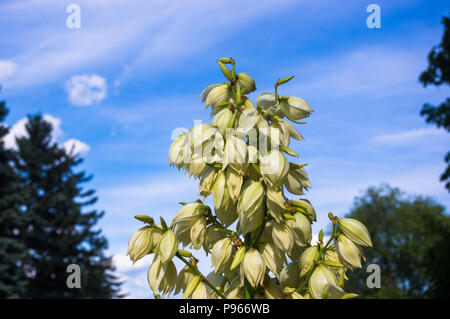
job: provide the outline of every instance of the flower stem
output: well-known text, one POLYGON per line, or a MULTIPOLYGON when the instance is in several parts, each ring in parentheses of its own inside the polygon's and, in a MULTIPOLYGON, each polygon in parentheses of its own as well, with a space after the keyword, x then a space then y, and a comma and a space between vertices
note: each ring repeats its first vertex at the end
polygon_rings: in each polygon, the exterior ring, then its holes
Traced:
POLYGON ((213 286, 199 270, 197 266, 192 263, 188 261, 182 256, 177 251, 176 256, 192 270, 198 275, 201 277, 203 282, 209 287, 218 295, 223 299, 227 299, 217 288, 213 286))

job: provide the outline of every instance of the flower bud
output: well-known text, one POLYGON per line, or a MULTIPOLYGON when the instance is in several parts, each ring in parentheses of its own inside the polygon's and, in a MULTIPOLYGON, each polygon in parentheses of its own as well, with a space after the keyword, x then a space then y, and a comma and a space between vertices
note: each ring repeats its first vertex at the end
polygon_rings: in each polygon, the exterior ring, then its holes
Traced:
MULTIPOLYGON (((284 147, 288 147, 290 143, 290 137, 289 133, 284 126, 280 123, 274 120, 270 126, 270 133, 271 141, 277 145, 280 145, 280 148, 284 146, 284 147)), ((298 158, 297 154, 292 156, 297 156, 298 158)))
POLYGON ((272 234, 272 238, 274 243, 280 250, 284 252, 289 253, 293 247, 294 243, 294 234, 291 228, 284 222, 280 223, 275 222, 273 223, 272 234))
POLYGON ((235 202, 239 199, 239 197, 241 190, 243 182, 243 177, 233 169, 230 167, 228 167, 225 172, 226 172, 226 181, 228 190, 232 201, 235 202))
POLYGON ((176 268, 173 262, 163 263, 159 257, 157 257, 149 268, 147 274, 148 283, 153 291, 155 293, 159 291, 164 295, 169 294, 174 289, 177 279, 177 273, 176 268))
POLYGON ((322 295, 325 289, 330 285, 337 285, 337 281, 336 278, 332 272, 320 264, 314 271, 310 278, 309 283, 309 289, 312 295, 316 299, 322 299, 322 295))
POLYGON ((173 220, 171 226, 175 226, 175 234, 179 234, 188 230, 189 230, 198 219, 203 217, 207 210, 207 206, 202 203, 195 202, 189 203, 183 206, 179 211, 173 220))
POLYGON ((211 255, 211 262, 215 269, 215 272, 223 272, 228 263, 232 260, 233 247, 232 247, 230 238, 227 237, 215 243, 212 249, 211 255))
POLYGON ((226 129, 233 115, 233 113, 229 108, 225 107, 215 115, 212 121, 212 124, 217 127, 224 136, 226 132, 226 129))
POLYGON ((286 296, 282 289, 279 285, 269 284, 264 286, 264 291, 266 300, 267 299, 284 299, 287 297, 286 296))
POLYGON ((282 153, 276 150, 271 151, 262 158, 260 166, 261 172, 266 182, 271 186, 275 188, 279 187, 288 173, 289 169, 289 163, 282 153))
POLYGON ((238 203, 238 213, 241 231, 244 234, 254 231, 262 225, 264 217, 264 188, 261 182, 250 181, 249 185, 246 187, 242 193, 238 203))
POLYGON ((186 290, 188 284, 193 281, 196 276, 197 276, 189 266, 185 266, 181 271, 178 276, 176 284, 176 288, 174 293, 175 295, 179 293, 183 290, 186 290))
POLYGON ((208 86, 201 94, 202 100, 202 102, 205 102, 205 107, 212 106, 214 106, 220 103, 224 102, 228 100, 231 94, 230 90, 230 86, 227 82, 222 84, 217 84, 208 86))
POLYGON ((372 247, 372 243, 370 237, 370 235, 366 227, 362 223, 355 219, 349 218, 343 218, 338 220, 338 224, 341 231, 345 235, 356 244, 363 246, 367 246, 372 247))
POLYGON ((227 79, 227 80, 232 81, 233 81, 233 77, 231 73, 227 67, 221 62, 223 61, 218 60, 218 63, 222 71, 222 72, 227 79))
POLYGON ((194 178, 199 178, 206 168, 207 168, 205 160, 203 157, 195 158, 193 157, 189 163, 186 168, 189 173, 189 176, 194 176, 194 178))
POLYGON ((203 157, 206 153, 203 148, 205 148, 206 144, 216 138, 216 134, 220 140, 221 135, 219 130, 215 127, 210 124, 198 124, 191 128, 188 134, 189 134, 189 140, 194 151, 193 153, 194 159, 198 159, 203 157))
POLYGON ((212 193, 216 178, 217 178, 217 173, 215 169, 208 167, 206 167, 201 176, 199 186, 199 194, 205 198, 212 193))
POLYGON ((228 190, 225 173, 223 171, 219 173, 214 186, 213 200, 217 217, 223 223, 226 228, 233 223, 238 217, 236 210, 236 204, 231 200, 231 196, 228 190))
POLYGON ((336 244, 336 250, 339 258, 346 267, 351 269, 356 268, 361 268, 361 248, 348 238, 344 235, 340 234, 337 239, 336 244))
POLYGON ((269 214, 279 223, 283 222, 283 213, 286 209, 284 202, 283 194, 281 189, 275 189, 270 187, 268 188, 267 189, 267 197, 266 202, 269 214))
POLYGON ((286 98, 282 98, 280 106, 282 112, 286 117, 292 121, 295 121, 309 116, 313 111, 303 99, 296 97, 288 97, 286 98))
POLYGON ((292 124, 286 121, 282 120, 280 122, 287 132, 288 132, 289 136, 295 139, 300 141, 304 141, 304 138, 292 124))
POLYGON ((170 166, 176 165, 179 169, 182 165, 182 153, 185 146, 185 142, 186 134, 182 134, 176 138, 172 143, 169 150, 169 160, 170 166))
POLYGON ((167 263, 172 260, 172 259, 176 253, 178 248, 178 244, 176 236, 173 231, 169 229, 162 236, 157 248, 158 255, 160 256, 161 260, 161 262, 166 263, 167 263))
POLYGON ((151 252, 155 244, 152 240, 151 234, 153 229, 149 226, 145 226, 136 231, 129 240, 127 254, 133 262, 133 264, 140 259, 151 252))
POLYGON ((284 181, 284 184, 286 188, 290 193, 298 195, 303 195, 303 188, 307 189, 311 187, 310 182, 308 176, 306 172, 303 168, 292 166, 290 166, 288 173, 284 181))
POLYGON ((280 281, 281 285, 285 288, 286 287, 297 288, 301 284, 300 273, 299 267, 297 261, 292 261, 292 262, 286 265, 282 270, 280 274, 280 281))
POLYGON ((273 94, 271 93, 262 93, 258 96, 257 101, 257 105, 264 109, 268 110, 272 108, 276 105, 277 102, 273 94))
POLYGON ((241 276, 246 278, 252 287, 258 287, 263 281, 265 273, 266 267, 264 260, 260 253, 254 248, 249 248, 246 252, 243 260, 241 266, 241 276))
POLYGON ((259 119, 259 114, 255 108, 251 107, 251 108, 244 109, 242 113, 239 118, 239 129, 245 134, 247 134, 254 128, 257 123, 259 119))
POLYGON ((274 244, 270 243, 263 243, 261 248, 260 249, 263 258, 267 267, 278 277, 284 263, 286 259, 285 256, 274 244))
POLYGON ((193 292, 191 296, 191 299, 209 299, 210 297, 207 287, 202 281, 200 281, 193 292))
POLYGON ((235 76, 237 77, 237 83, 239 84, 240 88, 244 89, 243 93, 246 94, 247 94, 256 90, 255 83, 254 79, 247 73, 239 73, 235 76))
POLYGON ((244 137, 240 137, 233 135, 229 134, 225 145, 224 154, 224 164, 228 165, 241 175, 245 173, 248 165, 247 160, 247 145, 244 137))
POLYGON ((198 250, 202 245, 206 244, 206 219, 204 218, 199 218, 194 224, 190 230, 191 243, 192 247, 192 248, 198 250))
POLYGON ((319 250, 318 246, 311 246, 305 250, 301 256, 299 264, 301 272, 300 271, 300 276, 302 277, 308 273, 312 268, 316 259, 318 258, 319 254, 319 250))
POLYGON ((304 215, 300 213, 295 213, 294 216, 295 221, 293 229, 294 231, 298 236, 303 244, 303 245, 299 244, 300 246, 304 246, 310 243, 312 239, 312 231, 311 224, 308 218, 304 215))

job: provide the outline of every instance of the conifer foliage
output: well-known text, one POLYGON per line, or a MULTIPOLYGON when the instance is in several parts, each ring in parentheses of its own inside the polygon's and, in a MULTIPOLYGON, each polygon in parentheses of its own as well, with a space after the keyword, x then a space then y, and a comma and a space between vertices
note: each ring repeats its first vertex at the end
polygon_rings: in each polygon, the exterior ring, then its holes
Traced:
MULTIPOLYGON (((76 172, 75 168, 83 161, 75 152, 68 152, 52 139, 52 125, 44 120, 41 115, 29 116, 25 135, 16 139, 17 151, 1 149, 0 157, 2 180, 0 199, 1 210, 0 227, 2 237, 0 243, 1 267, 8 272, 0 271, 0 292, 7 298, 103 298, 120 297, 119 292, 120 285, 113 273, 114 269, 111 258, 104 255, 104 251, 107 247, 107 240, 95 226, 104 213, 88 208, 97 201, 94 190, 84 190, 83 185, 91 180, 92 176, 88 176, 83 172, 76 172), (67 267, 72 264, 79 266, 80 287, 68 287, 67 280, 73 271, 67 267)), ((4 136, 6 128, 0 127, 4 136)))

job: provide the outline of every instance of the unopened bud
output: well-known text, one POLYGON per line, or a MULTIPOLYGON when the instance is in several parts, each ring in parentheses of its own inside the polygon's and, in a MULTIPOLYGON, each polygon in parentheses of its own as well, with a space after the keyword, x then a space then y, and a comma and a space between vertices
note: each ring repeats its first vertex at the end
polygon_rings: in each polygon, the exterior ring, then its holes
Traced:
POLYGON ((169 294, 174 289, 177 279, 177 273, 176 268, 173 262, 163 263, 159 257, 157 257, 149 268, 147 274, 148 283, 155 294, 160 291, 163 295, 169 294))
POLYGON ((237 76, 237 83, 239 84, 240 88, 244 89, 242 93, 247 94, 256 90, 255 83, 254 79, 247 73, 238 73, 237 76))
POLYGON ((355 219, 349 218, 343 218, 338 220, 338 224, 340 229, 343 233, 345 235, 356 244, 363 246, 367 246, 372 247, 372 243, 370 237, 370 235, 366 227, 362 223, 355 219))
POLYGON ((361 268, 361 248, 356 244, 344 235, 340 234, 337 239, 336 244, 336 250, 339 257, 342 262, 349 268, 361 268))
POLYGON ((264 189, 263 185, 259 182, 250 181, 250 184, 244 190, 239 200, 238 205, 238 214, 240 223, 240 227, 243 234, 245 234, 253 231, 262 226, 264 215, 264 189))
POLYGON ((211 262, 215 269, 215 272, 223 272, 226 265, 231 261, 233 249, 230 238, 227 237, 214 244, 211 254, 212 254, 211 258, 211 262))
POLYGON ((157 248, 158 255, 160 256, 161 260, 161 262, 166 263, 167 263, 172 260, 176 253, 178 248, 178 244, 176 236, 173 231, 169 229, 162 236, 157 248))
POLYGON ((288 173, 289 169, 289 163, 280 151, 275 150, 271 151, 261 159, 260 170, 261 168, 261 173, 266 181, 274 188, 278 187, 282 184, 284 179, 288 173))
POLYGON ((280 106, 281 110, 286 117, 292 121, 295 121, 309 116, 313 111, 303 99, 296 97, 288 97, 281 100, 280 106))
POLYGON ((305 250, 301 256, 299 264, 301 270, 300 275, 300 276, 304 276, 305 275, 311 270, 314 265, 314 263, 318 257, 319 255, 319 250, 318 246, 315 245, 310 247, 305 250))
POLYGON ((329 284, 337 285, 337 281, 335 275, 328 269, 321 265, 316 268, 310 278, 309 283, 309 289, 312 295, 316 299, 321 299, 323 292, 327 289, 329 284))
POLYGON ((264 260, 259 252, 255 248, 250 248, 245 254, 241 267, 241 276, 245 276, 252 287, 258 287, 263 281, 265 273, 266 266, 264 260))

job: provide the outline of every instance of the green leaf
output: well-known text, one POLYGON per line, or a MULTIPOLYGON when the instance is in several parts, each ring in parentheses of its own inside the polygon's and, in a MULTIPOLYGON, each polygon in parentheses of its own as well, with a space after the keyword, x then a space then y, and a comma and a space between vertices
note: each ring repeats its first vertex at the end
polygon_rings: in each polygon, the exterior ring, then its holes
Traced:
POLYGON ((178 249, 178 252, 181 256, 186 257, 192 257, 192 253, 188 251, 182 249, 178 249))
POLYGON ((292 156, 294 156, 298 158, 299 157, 297 153, 289 148, 285 146, 281 146, 280 148, 283 152, 292 156))
POLYGON ((154 219, 152 217, 145 215, 136 215, 135 217, 136 219, 145 223, 152 224, 150 225, 154 224, 154 219))
POLYGON ((231 73, 227 67, 219 60, 218 63, 222 71, 222 72, 226 78, 230 81, 233 81, 233 78, 231 73))
POLYGON ((230 270, 232 270, 238 266, 240 264, 244 257, 245 256, 246 248, 243 244, 237 251, 234 257, 233 261, 231 265, 230 270))
POLYGON ((294 76, 291 76, 284 78, 277 81, 277 85, 281 85, 286 83, 292 79, 293 77, 294 79, 294 76))
POLYGON ((322 263, 326 266, 337 267, 343 267, 345 266, 340 263, 332 261, 324 261, 324 263, 322 263))

